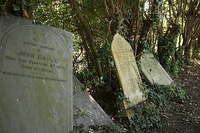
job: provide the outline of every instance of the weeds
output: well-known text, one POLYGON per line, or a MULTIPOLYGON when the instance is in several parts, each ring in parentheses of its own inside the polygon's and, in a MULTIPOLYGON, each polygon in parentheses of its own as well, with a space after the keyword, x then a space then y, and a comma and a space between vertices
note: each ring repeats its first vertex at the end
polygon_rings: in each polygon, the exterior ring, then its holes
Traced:
POLYGON ((137 133, 142 132, 149 132, 153 130, 154 129, 158 129, 162 127, 161 119, 160 117, 162 112, 163 112, 167 109, 168 109, 167 103, 170 101, 184 102, 185 99, 186 101, 186 94, 184 90, 183 91, 182 86, 183 85, 174 83, 170 86, 147 86, 147 93, 148 99, 146 102, 135 107, 134 108, 134 115, 131 120, 130 122, 131 126, 131 130, 137 132, 137 133))

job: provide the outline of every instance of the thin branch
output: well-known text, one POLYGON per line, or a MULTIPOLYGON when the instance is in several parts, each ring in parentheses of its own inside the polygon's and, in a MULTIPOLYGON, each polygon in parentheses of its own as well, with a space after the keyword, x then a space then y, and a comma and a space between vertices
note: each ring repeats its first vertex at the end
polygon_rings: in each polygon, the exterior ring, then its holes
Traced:
POLYGON ((104 3, 107 15, 109 16, 111 14, 109 12, 109 8, 107 4, 106 0, 104 0, 104 3))

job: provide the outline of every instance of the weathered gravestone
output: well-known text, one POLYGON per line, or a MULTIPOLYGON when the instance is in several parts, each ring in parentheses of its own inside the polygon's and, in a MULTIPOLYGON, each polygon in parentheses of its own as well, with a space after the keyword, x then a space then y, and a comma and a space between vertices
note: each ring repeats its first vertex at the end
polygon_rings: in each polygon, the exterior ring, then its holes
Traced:
POLYGON ((9 16, 4 16, 2 15, 0 19, 0 133, 61 133, 73 131, 73 108, 72 103, 73 97, 72 64, 72 34, 68 32, 51 27, 34 25, 32 24, 24 24, 29 22, 20 18, 9 16))
POLYGON ((148 82, 153 85, 155 84, 160 85, 169 85, 173 82, 169 75, 166 72, 160 64, 156 59, 153 54, 148 51, 144 51, 141 56, 140 63, 143 75, 147 81, 148 82))
MULTIPOLYGON (((112 48, 112 54, 114 58, 115 64, 117 69, 118 77, 120 81, 124 94, 127 99, 127 101, 124 100, 123 102, 124 102, 125 109, 127 109, 132 106, 144 100, 145 100, 145 98, 142 92, 143 86, 142 88, 142 83, 138 68, 133 53, 132 49, 128 42, 120 35, 117 33, 114 37, 112 43, 111 50, 112 48)), ((128 117, 130 118, 132 114, 131 113, 127 113, 128 117)))
POLYGON ((94 126, 98 125, 99 126, 104 125, 108 125, 113 124, 112 120, 109 117, 104 111, 90 94, 85 90, 86 91, 81 91, 81 89, 83 86, 78 79, 74 76, 73 80, 74 84, 74 90, 75 88, 74 97, 74 112, 75 120, 74 120, 77 126, 82 127, 86 132, 89 128, 89 126, 94 126))

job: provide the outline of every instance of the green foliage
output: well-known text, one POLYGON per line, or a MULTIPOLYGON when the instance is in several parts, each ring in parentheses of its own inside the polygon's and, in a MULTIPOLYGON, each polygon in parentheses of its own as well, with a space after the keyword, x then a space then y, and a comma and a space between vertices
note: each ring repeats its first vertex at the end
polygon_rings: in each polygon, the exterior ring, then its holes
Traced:
POLYGON ((178 76, 180 64, 179 61, 175 61, 173 65, 171 66, 172 68, 171 69, 171 73, 176 76, 177 74, 178 76))
MULTIPOLYGON (((177 7, 178 1, 173 1, 171 6, 160 0, 151 1, 148 5, 148 10, 144 10, 144 1, 141 1, 140 5, 137 5, 137 1, 123 1, 123 3, 114 3, 117 1, 106 1, 108 7, 105 7, 103 0, 90 0, 78 1, 80 10, 86 19, 93 35, 95 47, 98 52, 98 58, 100 59, 103 73, 103 76, 99 78, 96 74, 94 66, 92 66, 91 59, 90 48, 85 40, 86 38, 81 38, 82 27, 76 18, 76 15, 73 11, 73 4, 72 6, 68 0, 53 0, 49 1, 45 0, 30 0, 29 2, 18 0, 5 0, 0 2, 1 12, 6 12, 7 5, 4 2, 11 3, 9 6, 16 14, 20 14, 24 10, 21 5, 22 4, 25 8, 30 7, 34 10, 33 14, 35 18, 35 23, 43 24, 52 26, 72 32, 75 36, 74 47, 73 45, 74 51, 81 55, 83 61, 78 64, 82 69, 77 69, 76 74, 79 80, 88 87, 93 87, 102 86, 106 88, 112 88, 111 93, 116 96, 116 99, 120 101, 125 98, 117 80, 116 70, 111 53, 111 47, 112 35, 116 34, 117 29, 130 43, 133 49, 137 47, 133 45, 138 44, 134 38, 138 36, 142 37, 139 44, 144 45, 144 49, 148 49, 153 45, 158 48, 158 54, 159 60, 162 65, 167 71, 177 75, 179 71, 179 67, 182 62, 182 49, 176 47, 176 42, 177 36, 173 36, 174 32, 187 31, 187 33, 194 33, 188 30, 199 31, 192 29, 184 29, 184 26, 190 27, 191 26, 186 24, 193 21, 186 21, 187 17, 187 12, 180 12, 183 11, 184 3, 179 4, 182 5, 177 7), (174 21, 176 12, 180 14, 181 18, 178 23, 183 26, 182 29, 174 30, 166 32, 170 34, 164 34, 167 30, 164 26, 170 25, 171 21, 174 21), (151 36, 145 35, 143 37, 143 26, 145 27, 144 20, 148 19, 149 17, 151 25, 151 29, 146 31, 151 36)), ((186 94, 181 85, 179 84, 174 84, 170 86, 146 86, 148 99, 147 103, 134 107, 135 114, 130 123, 132 129, 138 132, 149 132, 154 128, 158 128, 162 127, 160 119, 160 114, 166 109, 168 101, 184 102, 186 99, 186 94)), ((91 128, 89 132, 123 132, 116 126, 112 126, 110 127, 100 127, 96 130, 91 128)), ((195 57, 200 58, 199 52, 200 50, 200 42, 198 38, 198 43, 193 52, 195 57)), ((87 115, 87 111, 81 111, 73 117, 76 118, 80 116, 87 115)), ((73 132, 83 132, 82 127, 76 127, 73 132)), ((186 8, 189 14, 190 2, 186 4, 186 8)), ((180 32, 179 36, 183 36, 184 34, 180 32)), ((195 16, 198 21, 198 14, 195 16)), ((124 109, 119 109, 119 111, 124 111, 124 109)), ((112 108, 118 105, 117 105, 112 105, 112 108)), ((192 40, 192 38, 185 38, 187 39, 192 40)), ((192 15, 188 15, 189 18, 192 15)), ((144 28, 145 31, 148 28, 144 28)))
POLYGON ((171 84, 173 85, 167 86, 159 86, 149 87, 148 90, 148 96, 151 101, 156 105, 161 108, 162 108, 167 105, 166 104, 166 103, 171 100, 171 101, 175 101, 184 102, 185 98, 186 98, 186 94, 184 90, 182 88, 183 85, 175 83, 171 84))
POLYGON ((159 26, 158 25, 162 18, 162 14, 161 13, 158 13, 154 14, 152 19, 153 23, 152 24, 152 28, 155 29, 159 26))
POLYGON ((174 85, 170 86, 171 94, 171 100, 173 100, 179 102, 184 102, 186 99, 187 98, 185 90, 184 90, 181 88, 185 85, 179 84, 172 84, 174 85))
MULTIPOLYGON (((85 68, 80 71, 76 73, 77 78, 83 83, 86 85, 84 86, 91 87, 92 86, 94 78, 90 78, 93 77, 93 73, 90 71, 88 70, 90 69, 85 68)), ((86 87, 85 88, 86 90, 86 87)))
POLYGON ((63 28, 64 20, 65 19, 67 19, 67 15, 68 13, 66 9, 67 8, 67 4, 65 7, 63 3, 59 2, 53 1, 50 3, 47 1, 41 1, 37 6, 37 7, 34 12, 35 18, 35 23, 38 23, 56 27, 61 29, 65 29, 63 28), (66 18, 63 18, 63 14, 66 14, 66 18))
POLYGON ((21 9, 19 8, 21 7, 15 4, 13 4, 13 7, 14 11, 20 11, 21 9))
POLYGON ((165 69, 166 71, 171 72, 172 72, 171 68, 174 64, 173 65, 173 61, 175 57, 175 49, 176 51, 175 45, 176 45, 174 41, 174 38, 171 36, 159 36, 159 43, 160 45, 158 47, 158 54, 159 60, 162 65, 165 69))
POLYGON ((134 115, 130 121, 131 129, 137 132, 151 132, 151 131, 162 127, 161 119, 160 117, 162 112, 163 112, 167 109, 167 103, 170 101, 184 102, 185 99, 186 101, 186 94, 184 90, 182 89, 182 85, 174 83, 170 86, 146 86, 148 90, 147 93, 148 99, 147 103, 141 104, 135 107, 134 108, 134 115))
MULTIPOLYGON (((123 132, 125 133, 126 130, 119 126, 115 124, 110 124, 112 125, 102 126, 93 126, 88 129, 87 133, 98 133, 96 132, 101 133, 123 133, 123 132)), ((73 132, 71 133, 85 133, 85 131, 80 127, 76 127, 75 125, 73 132)))
POLYGON ((81 109, 81 110, 75 107, 74 106, 74 110, 77 110, 76 113, 73 114, 74 122, 74 127, 77 127, 74 129, 80 129, 82 128, 78 126, 77 123, 77 119, 80 117, 89 117, 91 114, 89 110, 87 109, 81 109))
POLYGON ((143 132, 149 132, 153 130, 151 129, 159 128, 161 127, 160 114, 161 113, 159 109, 155 107, 148 105, 144 106, 141 106, 137 107, 134 111, 134 115, 130 121, 131 126, 132 130, 138 132, 136 133, 143 132))
POLYGON ((84 132, 83 128, 76 126, 75 127, 74 125, 73 130, 72 132, 69 133, 84 133, 84 132))
POLYGON ((102 133, 121 133, 125 132, 124 129, 115 124, 110 124, 112 125, 106 126, 97 127, 96 129, 90 128, 88 132, 89 133, 97 133, 95 132, 102 133))

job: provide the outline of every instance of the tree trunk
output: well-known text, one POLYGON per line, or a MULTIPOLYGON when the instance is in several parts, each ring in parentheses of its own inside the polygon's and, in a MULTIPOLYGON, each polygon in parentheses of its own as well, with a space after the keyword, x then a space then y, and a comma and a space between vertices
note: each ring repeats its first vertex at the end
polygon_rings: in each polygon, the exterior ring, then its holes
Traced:
POLYGON ((152 21, 150 20, 145 20, 143 21, 143 25, 142 29, 138 43, 138 46, 136 52, 136 59, 137 61, 140 60, 141 54, 144 48, 144 40, 146 40, 147 33, 149 32, 151 24, 152 24, 152 21))
POLYGON ((185 47, 184 51, 185 61, 186 64, 189 64, 190 63, 191 53, 190 55, 191 47, 191 43, 190 43, 185 47))
POLYGON ((196 39, 193 43, 192 48, 192 59, 199 58, 200 48, 200 37, 199 36, 197 41, 196 39))
MULTIPOLYGON (((77 18, 80 23, 79 23, 83 29, 85 33, 87 42, 89 45, 91 52, 94 65, 97 71, 98 76, 100 77, 102 76, 102 72, 100 62, 98 57, 97 54, 94 42, 92 33, 88 23, 86 20, 86 19, 79 8, 78 4, 76 0, 71 0, 70 2, 76 14, 77 18)), ((82 38, 84 38, 83 36, 82 38)))

